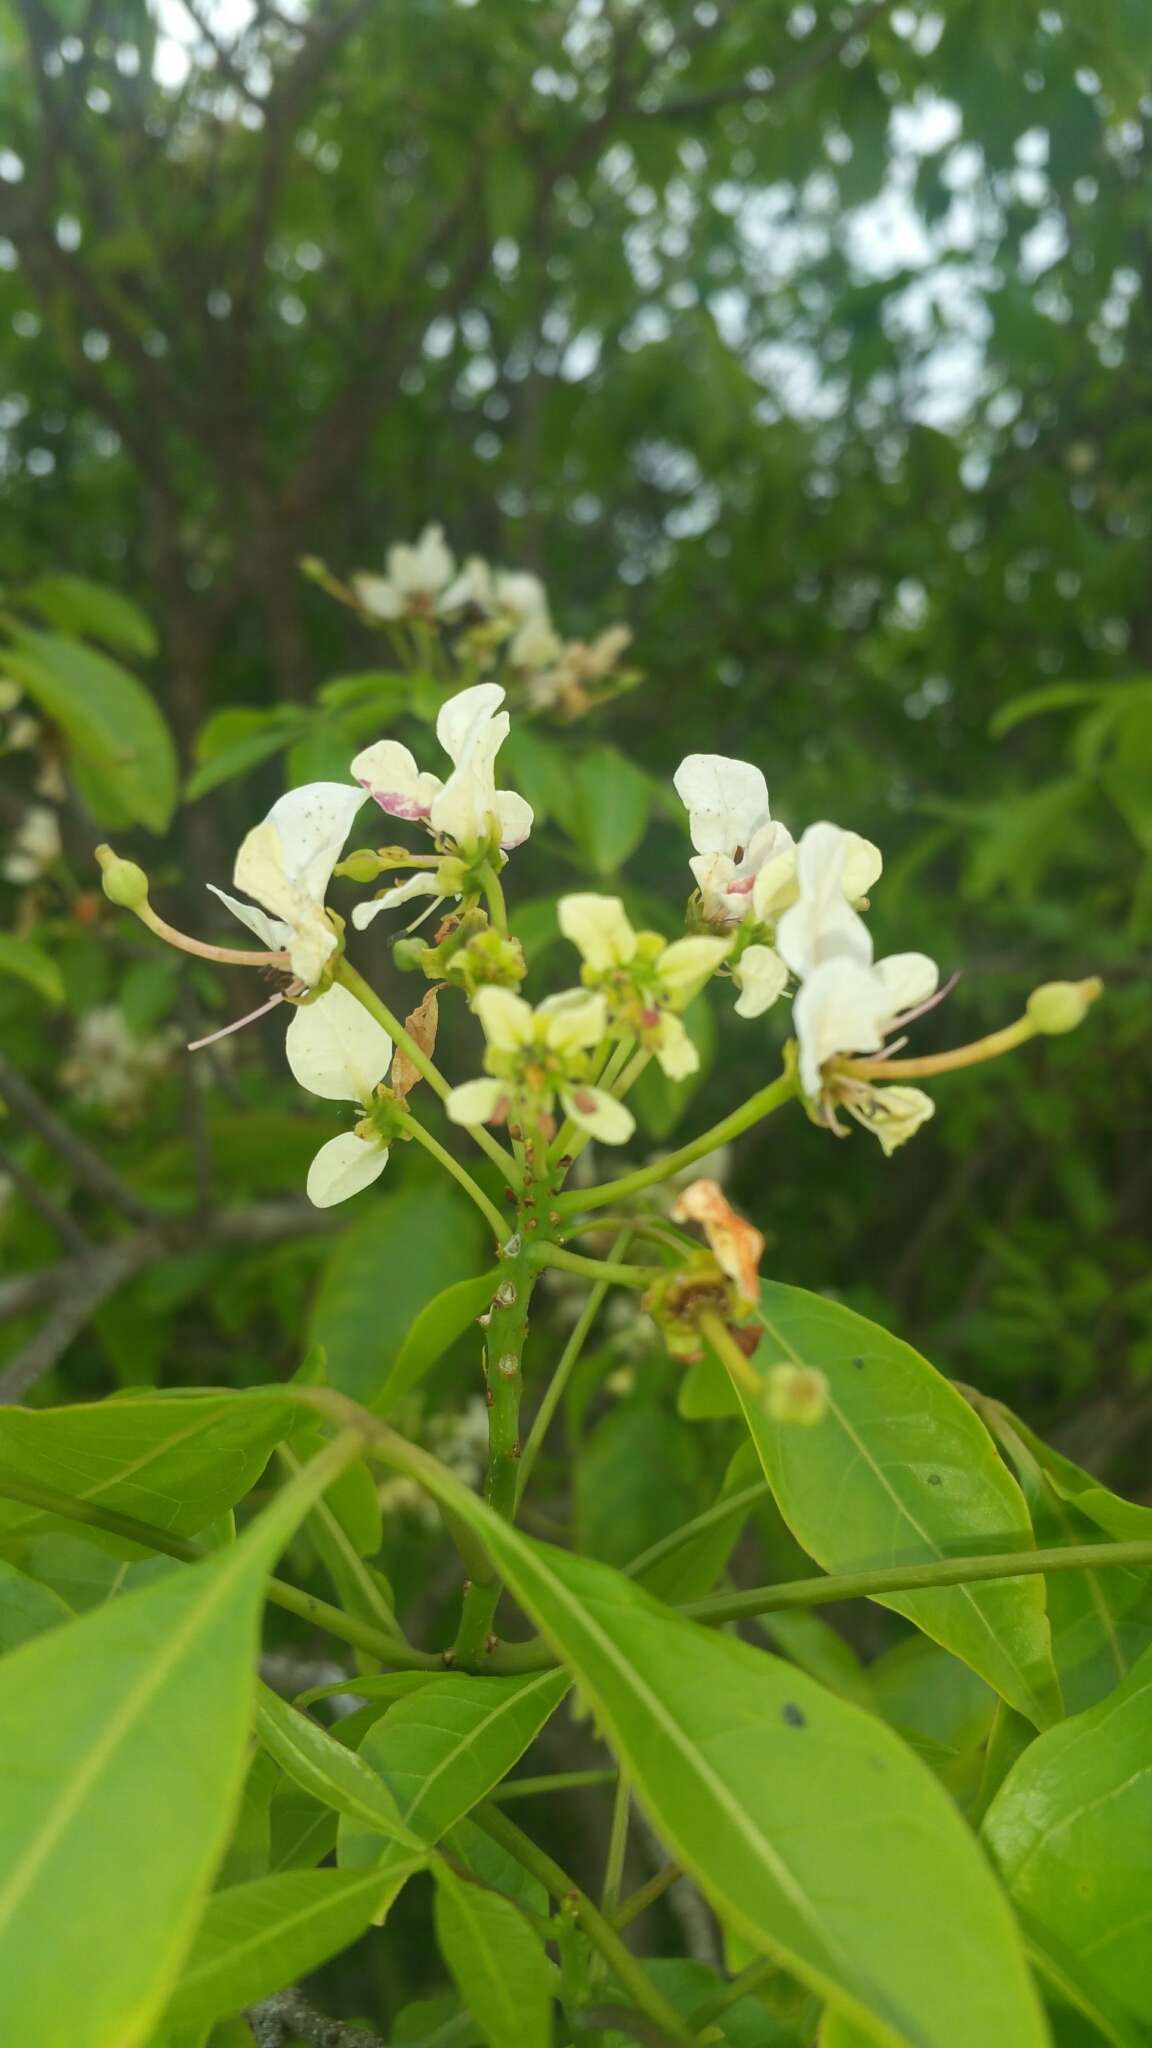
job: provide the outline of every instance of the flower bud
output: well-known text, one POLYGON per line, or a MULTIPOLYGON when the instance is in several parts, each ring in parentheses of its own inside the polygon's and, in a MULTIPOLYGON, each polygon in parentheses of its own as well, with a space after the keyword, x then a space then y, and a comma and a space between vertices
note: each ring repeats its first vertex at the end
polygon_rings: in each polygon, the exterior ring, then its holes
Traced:
POLYGON ((763 1382, 763 1406, 770 1419, 780 1424, 807 1427, 813 1426, 822 1420, 828 1405, 828 1385, 825 1375, 816 1368, 780 1363, 768 1371, 763 1382))
POLYGON ((1047 1035, 1060 1035, 1076 1029, 1083 1021, 1091 1005, 1101 993, 1103 984, 1097 976, 1078 983, 1062 981, 1045 984, 1033 991, 1026 1005, 1026 1016, 1038 1032, 1047 1035))
POLYGON ((431 951, 424 940, 407 936, 402 936, 394 941, 392 952, 393 962, 399 971, 406 972, 419 970, 424 967, 431 951))
POLYGON ((337 864, 334 873, 360 884, 367 884, 376 880, 385 866, 379 855, 370 849, 358 849, 337 864))
POLYGON ((116 906, 138 913, 147 908, 149 887, 147 875, 137 864, 116 855, 109 845, 104 844, 96 848, 96 858, 102 870, 102 884, 105 896, 116 906))

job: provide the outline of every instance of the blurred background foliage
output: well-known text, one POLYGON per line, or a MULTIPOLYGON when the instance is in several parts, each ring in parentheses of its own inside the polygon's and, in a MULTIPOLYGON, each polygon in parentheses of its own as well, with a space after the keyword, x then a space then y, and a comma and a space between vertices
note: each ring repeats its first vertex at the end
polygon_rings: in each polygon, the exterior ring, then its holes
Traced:
MULTIPOLYGON (((395 644, 326 587, 438 520, 460 559, 473 552, 544 577, 560 632, 583 641, 625 624, 639 683, 575 718, 573 703, 527 704, 508 768, 542 816, 507 877, 541 993, 574 978, 549 905, 583 873, 675 931, 690 878, 671 770, 692 749, 755 759, 790 826, 828 815, 878 841, 888 864, 873 905, 878 948, 923 947, 962 979, 918 1036, 927 1049, 1007 1022, 1038 981, 1102 972, 1108 995, 1082 1034, 938 1084, 936 1120, 890 1163, 860 1134, 840 1144, 788 1113, 740 1142, 728 1187, 769 1236, 766 1271, 846 1298, 1136 1491, 1152 1418, 1147 972, 1152 907, 1152 193, 1148 174, 1152 21, 1137 0, 759 5, 425 0, 254 0, 0 0, 0 561, 3 565, 0 947, 2 1386, 46 1396, 287 1376, 317 1340, 338 1383, 374 1399, 408 1324, 438 1288, 486 1264, 476 1220, 414 1160, 394 1161, 383 1194, 322 1218, 302 1204, 305 1163, 333 1123, 287 1080, 275 1018, 191 1061, 180 1047, 256 1000, 222 973, 161 952, 98 896, 91 847, 107 833, 147 866, 174 921, 230 941, 202 884, 228 881, 238 839, 289 782, 346 773, 351 751, 386 729, 417 732, 439 691, 398 668, 395 644)), ((568 1432, 589 1457, 573 1502, 555 1458, 553 1526, 617 1560, 713 1497, 729 1438, 677 1420, 675 1374, 633 1316, 606 1322, 569 1399, 568 1432)), ((782 1019, 745 1026, 716 1005, 698 1087, 642 1096, 647 1148, 702 1127, 775 1071, 782 1019)), ((402 1414, 468 1469, 475 1416, 444 1443, 444 1412, 477 1390, 471 1338, 446 1351, 402 1414)), ((389 1571, 435 1606, 424 1525, 398 1501, 389 1571)), ((394 973, 380 922, 354 952, 403 1010, 422 990, 394 973)), ((542 1371, 571 1310, 560 1290, 532 1341, 542 1371)), ((470 1026, 450 1019, 448 1065, 473 1071, 470 1026)))

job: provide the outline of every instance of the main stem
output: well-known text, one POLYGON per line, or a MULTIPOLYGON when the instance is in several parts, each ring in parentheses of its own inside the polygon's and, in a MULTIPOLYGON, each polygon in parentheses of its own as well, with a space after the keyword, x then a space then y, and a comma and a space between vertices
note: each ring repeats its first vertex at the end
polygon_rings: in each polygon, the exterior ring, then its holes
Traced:
MULTIPOLYGON (((528 1309, 537 1275, 530 1228, 535 1222, 532 1193, 517 1205, 515 1231, 503 1248, 501 1278, 488 1323, 484 1355, 484 1379, 489 1422, 489 1448, 484 1493, 487 1504, 506 1520, 514 1519, 517 1504, 520 1450, 520 1407, 523 1388, 522 1359, 528 1326, 528 1309)), ((477 1665, 494 1646, 492 1627, 502 1587, 494 1567, 488 1562, 466 1585, 460 1623, 451 1660, 468 1668, 477 1665)))

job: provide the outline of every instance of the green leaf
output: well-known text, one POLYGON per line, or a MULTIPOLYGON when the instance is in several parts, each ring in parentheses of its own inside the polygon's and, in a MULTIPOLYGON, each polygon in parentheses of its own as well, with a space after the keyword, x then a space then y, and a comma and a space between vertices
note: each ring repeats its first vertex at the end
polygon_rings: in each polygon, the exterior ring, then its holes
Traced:
POLYGON ((226 746, 213 749, 188 778, 184 792, 185 801, 191 804, 218 787, 241 776, 284 749, 291 743, 298 729, 298 722, 288 725, 280 718, 261 720, 260 726, 226 746))
POLYGON ((135 2048, 146 2039, 193 1935, 199 1908, 227 1839, 245 1768, 260 1614, 268 1571, 319 1483, 312 1472, 278 1498, 237 1545, 30 1642, 0 1661, 0 1742, 7 1778, 0 1806, 0 2038, 27 2048, 58 2048, 64 2016, 69 2048, 135 2048), (83 1986, 62 2017, 61 1987, 83 1986))
POLYGON ((178 774, 175 747, 167 725, 153 697, 134 676, 107 657, 75 641, 21 627, 10 627, 16 644, 5 651, 5 670, 18 680, 67 739, 81 767, 87 768, 116 811, 106 822, 119 823, 122 814, 159 834, 167 829, 178 798, 178 774))
MULTIPOLYGON (((752 1396, 740 1395, 745 1417, 786 1523, 809 1554, 829 1573, 929 1561, 950 1556, 1031 1548, 1034 1541, 1023 1495, 997 1455, 988 1432, 959 1393, 912 1348, 847 1308, 799 1289, 765 1282, 760 1300, 766 1329, 753 1361, 762 1372, 783 1361, 818 1367, 828 1378, 829 1402, 826 1416, 812 1429, 774 1423, 752 1396)), ((1045 1726, 1062 1712, 1040 1578, 1027 1578, 882 1597, 880 1604, 891 1607, 968 1664, 1035 1724, 1045 1726)))
POLYGON ((309 1341, 322 1344, 327 1353, 329 1384, 369 1405, 376 1403, 388 1383, 396 1359, 418 1314, 446 1285, 475 1274, 491 1244, 474 1207, 453 1190, 433 1183, 393 1192, 374 1202, 342 1237, 326 1266, 314 1310, 309 1341))
POLYGON ((410 1848, 421 1849, 422 1841, 405 1826, 394 1798, 378 1774, 355 1752, 336 1740, 327 1731, 278 1697, 271 1689, 261 1683, 257 1699, 256 1726, 262 1742, 286 1774, 304 1791, 379 1833, 410 1848))
MULTIPOLYGON (((359 1753, 393 1793, 405 1825, 430 1846, 467 1814, 506 1775, 558 1705, 570 1683, 563 1672, 550 1671, 521 1678, 484 1678, 453 1674, 437 1677, 396 1703, 366 1734, 359 1753)), ((380 1837, 346 1821, 341 1825, 339 1861, 350 1868, 380 1861, 380 1837)))
POLYGON ((54 1007, 61 1005, 66 997, 60 969, 52 958, 30 940, 14 938, 7 934, 0 934, 0 975, 7 975, 25 982, 54 1007))
POLYGON ((420 1310, 403 1342, 390 1371, 374 1403, 377 1413, 391 1413, 399 1399, 417 1384, 447 1350, 489 1306, 502 1277, 499 1267, 445 1288, 420 1310))
POLYGON ((440 1950, 467 2006, 491 2048, 551 2048, 552 1984, 556 1976, 539 1937, 516 1906, 501 1895, 461 1880, 443 1866, 436 1867, 435 1929, 440 1950))
POLYGON ((876 2041, 922 2048, 971 2048, 974 2041, 1040 2048, 1048 2039, 1010 1913, 971 1835, 942 1787, 885 1725, 764 1652, 671 1615, 631 1582, 605 1567, 524 1538, 464 1489, 447 1480, 437 1490, 455 1513, 475 1526, 511 1591, 572 1669, 670 1853, 694 1876, 729 1929, 870 2027, 876 2041))
POLYGON ((866 1678, 875 1707, 920 1756, 935 1769, 956 1796, 975 1793, 979 1786, 983 1757, 997 1705, 996 1694, 964 1664, 923 1636, 915 1635, 895 1645, 869 1666, 866 1678))
POLYGON ((73 1619, 73 1611, 56 1592, 41 1584, 9 1562, 0 1559, 0 1653, 7 1652, 57 1626, 73 1619))
MULTIPOLYGON (((164 2018, 169 2025, 206 2025, 239 2011, 304 1976, 354 1941, 372 1923, 380 1919, 404 1880, 398 1870, 385 1879, 380 1872, 348 1873, 326 1869, 280 1873, 223 1889, 210 1898, 180 1981, 164 2018)), ((424 1866, 425 1857, 408 1858, 405 1876, 424 1866)))
POLYGON ((1148 1968, 1149 1912, 1147 1898, 1148 1843, 1152 1835, 1152 1654, 1150 1650, 1106 1701, 1052 1729, 1031 1744, 1009 1774, 985 1817, 984 1836, 1015 1903, 1046 1945, 1071 1961, 1080 1979, 1137 2020, 1152 2024, 1152 1975, 1148 1968))
POLYGON ((615 877, 639 844, 647 825, 652 799, 651 780, 617 749, 604 746, 587 753, 569 770, 570 785, 564 822, 600 878, 615 877))
POLYGON ((150 621, 134 604, 112 589, 72 574, 56 573, 42 576, 20 592, 21 601, 39 611, 49 623, 71 633, 99 640, 118 652, 146 658, 156 653, 157 638, 150 621))
POLYGON ((753 1444, 743 1441, 730 1461, 719 1496, 715 1502, 716 1520, 681 1544, 646 1563, 641 1560, 628 1572, 653 1595, 669 1604, 682 1603, 702 1596, 713 1586, 723 1570, 746 1517, 755 1504, 755 1493, 766 1494, 761 1467, 753 1444))
POLYGON ((1061 682, 1042 686, 1010 699, 997 710, 989 723, 989 732, 995 738, 1003 737, 1022 723, 1049 712, 1095 706, 1117 699, 1132 686, 1126 684, 1061 682))
MULTIPOLYGON (((36 1482, 155 1524, 174 1534, 194 1536, 244 1497, 260 1476, 274 1447, 290 1430, 299 1411, 273 1398, 231 1394, 145 1395, 56 1409, 0 1408, 0 1496, 5 1475, 36 1482)), ((6 1533, 24 1530, 42 1521, 42 1511, 0 1502, 0 1528, 6 1533)))
POLYGON ((694 1434, 681 1422, 644 1397, 621 1402, 602 1419, 584 1443, 574 1474, 575 1546, 585 1553, 621 1567, 691 1518, 699 1507, 699 1452, 694 1434))

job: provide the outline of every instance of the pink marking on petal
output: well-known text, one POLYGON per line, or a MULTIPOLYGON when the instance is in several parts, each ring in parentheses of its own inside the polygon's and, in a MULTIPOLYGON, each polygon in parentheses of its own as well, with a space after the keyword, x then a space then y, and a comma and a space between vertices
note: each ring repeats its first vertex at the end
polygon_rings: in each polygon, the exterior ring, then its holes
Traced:
POLYGON ((572 1091, 571 1100, 578 1111, 583 1114, 591 1114, 597 1109, 597 1097, 586 1089, 572 1091))
POLYGON ((430 806, 421 805, 414 799, 399 792, 381 791, 363 783, 373 799, 386 814, 408 821, 426 822, 430 814, 430 806))
POLYGON ((213 1044, 238 1031, 265 1015, 285 1000, 285 994, 281 992, 276 994, 267 1002, 248 1014, 204 1037, 187 1045, 188 1052, 195 1052, 213 1044))
POLYGON ((755 875, 749 875, 748 877, 729 882, 724 887, 724 895, 742 896, 751 894, 754 888, 756 879, 755 875))

